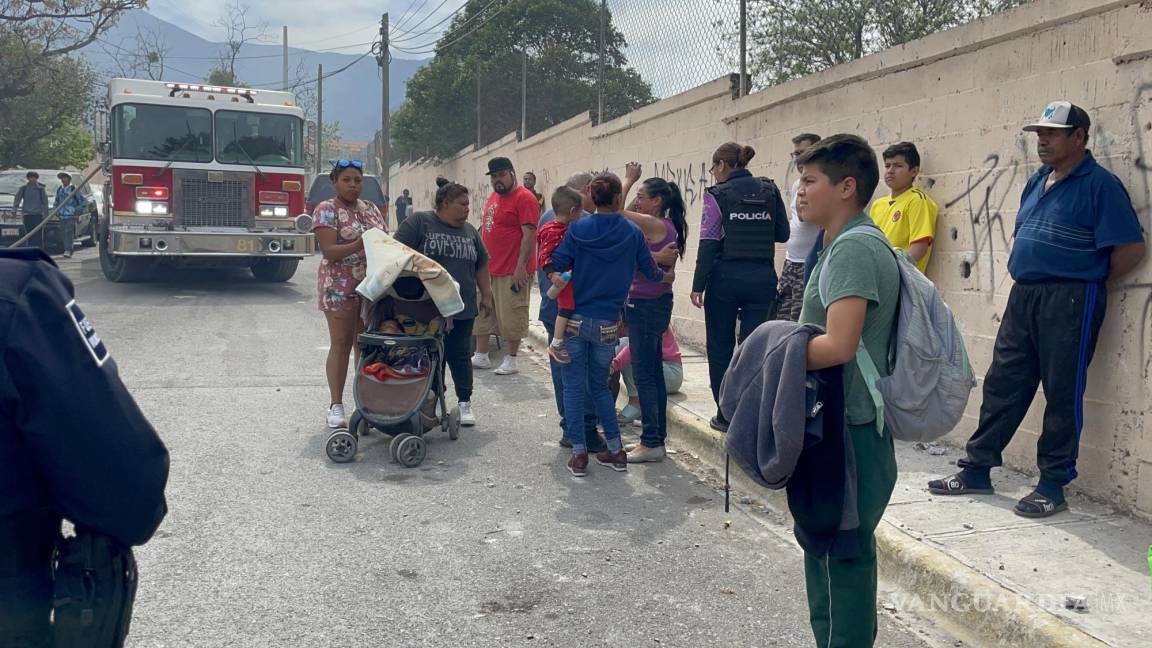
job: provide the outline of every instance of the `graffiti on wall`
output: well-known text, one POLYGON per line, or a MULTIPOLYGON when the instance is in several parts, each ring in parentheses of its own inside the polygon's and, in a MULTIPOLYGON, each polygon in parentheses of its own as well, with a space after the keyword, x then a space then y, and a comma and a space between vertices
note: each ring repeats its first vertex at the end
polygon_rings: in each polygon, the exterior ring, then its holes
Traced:
MULTIPOLYGON (((1030 173, 1031 163, 1027 140, 1019 136, 1016 141, 1016 149, 1009 157, 993 152, 988 154, 981 169, 973 171, 966 179, 964 190, 943 204, 945 210, 958 209, 965 214, 964 222, 971 236, 972 247, 967 257, 961 262, 960 273, 963 278, 970 278, 975 271, 979 278, 972 289, 978 291, 987 291, 990 299, 997 287, 998 281, 1003 281, 1006 272, 997 273, 996 262, 997 249, 1002 252, 1008 249, 1012 224, 1005 225, 1004 212, 1007 208, 1014 208, 1019 189, 1030 173)), ((954 227, 951 235, 954 240, 958 238, 958 231, 954 227)))

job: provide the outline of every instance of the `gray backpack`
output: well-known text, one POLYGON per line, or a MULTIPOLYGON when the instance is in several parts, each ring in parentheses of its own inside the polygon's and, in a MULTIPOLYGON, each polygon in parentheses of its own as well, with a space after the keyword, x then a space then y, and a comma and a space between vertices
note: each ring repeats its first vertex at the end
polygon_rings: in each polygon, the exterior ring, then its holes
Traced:
MULTIPOLYGON (((886 425, 895 439, 912 442, 933 441, 951 432, 962 419, 972 389, 976 384, 963 341, 952 313, 932 282, 920 271, 903 250, 893 249, 880 229, 871 226, 854 228, 842 234, 830 247, 825 267, 831 259, 831 250, 842 238, 867 236, 881 240, 895 254, 901 281, 897 326, 889 356, 892 375, 881 377, 872 359, 861 342, 855 358, 876 405, 878 426, 881 433, 886 425)), ((821 301, 826 305, 829 277, 828 272, 821 272, 818 284, 821 301)))

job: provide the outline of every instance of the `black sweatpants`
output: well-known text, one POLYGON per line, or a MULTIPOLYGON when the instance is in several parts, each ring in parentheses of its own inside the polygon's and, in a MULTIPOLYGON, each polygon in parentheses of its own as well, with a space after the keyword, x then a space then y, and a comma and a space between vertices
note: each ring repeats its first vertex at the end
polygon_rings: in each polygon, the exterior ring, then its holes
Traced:
POLYGON ((473 391, 473 368, 471 363, 472 347, 472 335, 475 318, 453 320, 452 328, 444 337, 444 349, 446 364, 451 373, 457 400, 461 402, 470 402, 473 391))
POLYGON ((706 348, 711 388, 717 404, 723 377, 730 364, 737 341, 736 328, 739 320, 739 341, 743 341, 761 324, 775 316, 778 282, 774 266, 771 261, 737 260, 722 261, 716 263, 705 291, 704 307, 706 331, 706 348))
MULTIPOLYGON (((23 219, 24 231, 25 235, 37 227, 44 219, 44 215, 40 214, 35 214, 23 213, 23 219)), ((42 229, 23 244, 27 247, 34 247, 43 248, 44 238, 42 229)))
POLYGON ((1002 453, 1013 437, 1033 401, 1038 385, 1043 384, 1046 400, 1043 428, 1038 444, 1038 465, 1042 480, 1056 486, 1063 486, 1077 478, 1076 463, 1083 424, 1083 402, 1088 368, 1094 353, 1100 328, 1105 317, 1107 296, 1106 287, 1100 283, 1064 282, 1015 284, 1011 292, 996 339, 992 364, 985 378, 979 427, 966 446, 967 458, 958 462, 961 467, 986 470, 1003 464, 1002 453))

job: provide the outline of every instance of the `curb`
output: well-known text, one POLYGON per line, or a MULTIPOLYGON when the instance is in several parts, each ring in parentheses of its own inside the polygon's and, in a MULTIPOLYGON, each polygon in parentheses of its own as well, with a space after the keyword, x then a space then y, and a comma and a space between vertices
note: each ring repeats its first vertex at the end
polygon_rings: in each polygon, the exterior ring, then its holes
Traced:
MULTIPOLYGON (((1109 645, 1038 606, 1025 595, 1004 586, 953 557, 883 519, 875 534, 881 577, 919 598, 920 609, 909 610, 986 644, 1027 648, 1105 648, 1109 645)), ((669 433, 683 449, 693 454, 708 468, 723 478, 726 454, 723 435, 712 430, 705 419, 670 402, 668 410, 669 433)), ((791 521, 785 492, 765 489, 736 468, 730 472, 733 487, 761 499, 790 525, 791 521)), ((542 326, 533 325, 528 336, 542 348, 547 345, 542 326)))

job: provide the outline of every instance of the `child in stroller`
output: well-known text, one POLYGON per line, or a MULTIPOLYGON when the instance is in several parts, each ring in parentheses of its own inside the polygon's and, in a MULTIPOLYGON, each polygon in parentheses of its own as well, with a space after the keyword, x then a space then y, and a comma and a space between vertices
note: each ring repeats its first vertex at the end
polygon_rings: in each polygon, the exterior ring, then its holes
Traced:
POLYGON ((326 452, 331 460, 338 463, 351 462, 355 457, 359 438, 374 428, 394 436, 388 448, 394 460, 407 467, 417 467, 426 457, 425 432, 441 426, 452 441, 459 437, 460 418, 459 409, 447 410, 445 399, 443 338, 448 324, 418 278, 410 276, 399 277, 383 298, 365 305, 362 315, 366 330, 358 336, 361 354, 352 385, 356 408, 349 421, 349 428, 333 430, 327 441, 326 452))

